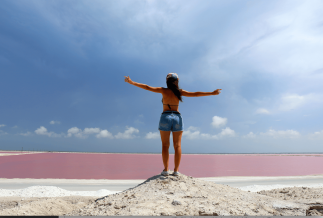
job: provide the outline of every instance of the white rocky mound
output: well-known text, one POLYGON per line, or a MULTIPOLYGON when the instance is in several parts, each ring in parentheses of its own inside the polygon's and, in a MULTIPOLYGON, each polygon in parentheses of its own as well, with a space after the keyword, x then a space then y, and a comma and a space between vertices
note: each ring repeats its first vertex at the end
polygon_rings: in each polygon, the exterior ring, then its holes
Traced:
MULTIPOLYGON (((271 191, 265 191, 256 193, 252 193, 228 186, 202 180, 184 175, 174 176, 166 176, 156 175, 135 187, 121 192, 98 199, 83 208, 75 210, 67 215, 70 216, 127 216, 131 215, 146 216, 186 216, 200 216, 204 215, 219 216, 229 215, 232 216, 271 216, 275 215, 294 216, 319 215, 323 209, 322 202, 322 189, 319 189, 321 195, 314 200, 319 206, 314 203, 307 204, 303 202, 292 201, 282 197, 276 193, 275 197, 269 197, 266 193, 271 191)), ((300 186, 298 189, 303 190, 300 186)), ((285 194, 285 191, 280 194, 285 194)))

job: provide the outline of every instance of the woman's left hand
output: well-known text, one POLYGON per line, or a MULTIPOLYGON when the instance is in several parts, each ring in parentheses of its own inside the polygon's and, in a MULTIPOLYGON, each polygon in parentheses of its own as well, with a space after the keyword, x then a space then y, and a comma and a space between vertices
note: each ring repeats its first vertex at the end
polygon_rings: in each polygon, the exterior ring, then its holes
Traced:
POLYGON ((128 75, 128 77, 124 76, 125 78, 125 82, 128 82, 130 85, 132 82, 132 81, 128 75))
POLYGON ((220 94, 222 89, 218 89, 212 92, 214 96, 215 95, 219 95, 220 94))

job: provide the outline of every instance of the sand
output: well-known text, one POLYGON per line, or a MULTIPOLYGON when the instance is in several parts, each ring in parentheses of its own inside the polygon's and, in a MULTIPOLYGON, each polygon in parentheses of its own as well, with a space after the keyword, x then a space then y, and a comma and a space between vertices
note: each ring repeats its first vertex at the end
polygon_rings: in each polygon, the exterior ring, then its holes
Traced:
POLYGON ((32 154, 34 153, 0 153, 0 156, 8 156, 19 155, 32 154))
POLYGON ((225 215, 236 216, 240 215, 259 216, 323 216, 323 188, 294 187, 260 191, 256 192, 244 191, 240 189, 180 174, 178 177, 172 176, 167 177, 159 175, 154 176, 133 188, 128 189, 124 191, 102 197, 78 196, 52 197, 0 197, 0 215, 32 215, 87 216, 125 216, 134 215, 143 216, 147 215, 152 216, 163 216, 167 215, 176 216, 199 216, 206 215, 221 216, 225 215))

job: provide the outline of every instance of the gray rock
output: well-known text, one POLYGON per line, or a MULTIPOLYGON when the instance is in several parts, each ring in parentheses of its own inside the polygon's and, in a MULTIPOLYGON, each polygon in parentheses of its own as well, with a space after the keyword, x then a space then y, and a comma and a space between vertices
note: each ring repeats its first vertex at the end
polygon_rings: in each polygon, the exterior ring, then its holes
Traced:
POLYGON ((172 204, 175 205, 181 205, 183 203, 179 202, 181 201, 173 200, 172 204))
POLYGON ((181 211, 178 211, 174 214, 177 216, 183 216, 185 214, 181 211))

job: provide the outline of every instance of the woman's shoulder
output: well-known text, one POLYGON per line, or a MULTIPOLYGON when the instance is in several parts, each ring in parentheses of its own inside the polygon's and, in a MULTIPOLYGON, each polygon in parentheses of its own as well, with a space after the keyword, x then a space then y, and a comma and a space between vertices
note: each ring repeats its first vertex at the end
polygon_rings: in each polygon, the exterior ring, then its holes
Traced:
MULTIPOLYGON (((168 94, 169 92, 169 94, 173 92, 171 89, 162 87, 163 89, 163 93, 168 94)), ((186 91, 182 89, 179 89, 180 94, 182 94, 182 91, 186 91)))
POLYGON ((168 93, 168 88, 162 87, 161 86, 162 90, 162 94, 164 94, 168 93))

